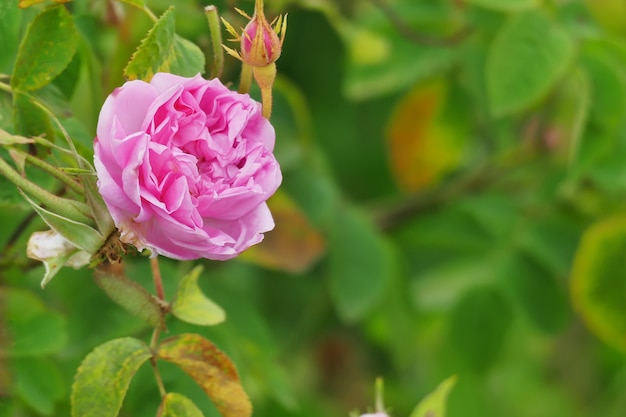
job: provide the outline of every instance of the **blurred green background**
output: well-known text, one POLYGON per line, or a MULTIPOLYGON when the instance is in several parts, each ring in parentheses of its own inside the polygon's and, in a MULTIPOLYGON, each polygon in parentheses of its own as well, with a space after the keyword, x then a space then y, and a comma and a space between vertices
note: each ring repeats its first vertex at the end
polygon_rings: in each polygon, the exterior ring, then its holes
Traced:
MULTIPOLYGON (((181 276, 199 263, 206 267, 200 283, 206 294, 227 310, 227 322, 207 329, 168 320, 170 333, 196 332, 210 339, 233 358, 258 416, 347 416, 350 411, 373 406, 374 378, 384 377, 386 403, 395 417, 409 416, 417 401, 453 373, 459 377, 449 399, 449 417, 620 417, 626 415, 626 109, 626 2, 619 0, 266 0, 267 15, 289 12, 287 36, 278 69, 272 120, 277 132, 276 154, 285 176, 280 193, 270 201, 277 225, 262 244, 230 262, 161 262, 166 294, 171 297, 181 276)), ((8 180, 0 181, 0 298, 4 328, 0 334, 0 416, 68 416, 72 377, 85 354, 111 338, 133 335, 148 341, 151 329, 111 302, 91 279, 92 271, 65 269, 43 290, 39 286, 44 268, 27 260, 24 245, 31 231, 45 229, 8 180)), ((65 72, 35 94, 53 110, 83 152, 89 156, 99 109, 107 94, 123 83, 123 68, 153 23, 143 11, 114 0, 75 0, 66 4, 80 33, 77 52, 65 72)), ((11 75, 20 40, 33 17, 51 2, 20 9, 17 0, 0 0, 0 73, 11 75)), ((195 0, 148 0, 148 6, 157 15, 175 4, 176 32, 205 51, 209 73, 213 55, 202 2, 195 0)), ((154 416, 158 405, 158 392, 149 366, 144 366, 132 383, 120 416, 154 416)), ((209 417, 219 415, 191 378, 167 364, 161 366, 167 389, 189 395, 209 417)), ((43 133, 21 116, 8 92, 0 91, 0 129, 25 135, 43 133)), ((215 1, 221 15, 238 28, 246 24, 233 7, 252 13, 253 1, 215 1)), ((152 289, 149 260, 141 257, 126 259, 127 275, 152 289)), ((227 57, 223 81, 238 84, 239 62, 227 57)), ((49 177, 33 174, 50 191, 59 188, 49 177)))

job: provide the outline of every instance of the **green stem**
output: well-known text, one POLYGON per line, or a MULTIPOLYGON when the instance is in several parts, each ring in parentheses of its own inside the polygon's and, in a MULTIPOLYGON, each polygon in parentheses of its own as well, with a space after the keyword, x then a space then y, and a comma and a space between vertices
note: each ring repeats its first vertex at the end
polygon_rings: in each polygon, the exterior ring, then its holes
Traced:
POLYGON ((252 81, 252 68, 248 63, 242 63, 242 67, 239 87, 238 92, 242 94, 245 94, 250 92, 252 81))
MULTIPOLYGON (((165 397, 167 394, 162 378, 158 369, 156 358, 153 356, 151 360, 151 364, 153 368, 155 379, 161 398, 165 397)), ((150 346, 152 351, 156 353, 160 331, 158 327, 153 330, 150 346)))
POLYGON ((77 201, 64 198, 55 195, 23 177, 8 164, 4 159, 0 158, 0 172, 8 179, 21 189, 46 205, 50 209, 57 214, 82 223, 91 223, 89 207, 85 204, 77 201))
POLYGON ((69 175, 65 173, 61 170, 54 166, 26 152, 15 150, 25 155, 26 161, 46 172, 50 174, 62 182, 66 185, 71 189, 80 195, 84 195, 84 190, 82 186, 69 175))
MULTIPOLYGON (((164 302, 164 293, 158 258, 156 257, 150 259, 150 264, 154 283, 158 299, 164 302)), ((155 378, 159 392, 162 398, 167 394, 164 384, 157 366, 156 358, 153 356, 151 362, 155 376, 155 378)), ((150 347, 153 352, 156 352, 160 334, 160 328, 156 327, 153 331, 150 344, 150 347)))
POLYGON ((275 81, 277 72, 275 63, 270 63, 269 65, 262 67, 253 67, 252 71, 255 79, 260 88, 262 97, 262 112, 264 117, 268 119, 270 118, 272 110, 272 90, 274 82, 275 81))
POLYGON ((213 78, 218 78, 222 75, 224 63, 224 55, 222 45, 221 25, 217 9, 214 5, 205 6, 205 12, 208 22, 213 52, 213 62, 210 76, 213 78))
POLYGON ((0 90, 7 92, 11 94, 13 94, 13 91, 10 85, 0 82, 0 90))
POLYGON ((143 11, 148 15, 150 19, 154 22, 158 21, 158 17, 147 7, 149 6, 144 6, 143 11))

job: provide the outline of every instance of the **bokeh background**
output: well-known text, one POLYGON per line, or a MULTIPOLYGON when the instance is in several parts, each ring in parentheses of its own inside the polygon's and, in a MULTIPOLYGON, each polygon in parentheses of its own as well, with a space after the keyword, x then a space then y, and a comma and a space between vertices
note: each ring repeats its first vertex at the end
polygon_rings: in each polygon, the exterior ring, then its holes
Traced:
MULTIPOLYGON (((298 417, 341 416, 373 406, 374 379, 379 376, 385 380, 385 402, 393 417, 409 416, 418 401, 451 374, 459 377, 447 403, 449 417, 620 417, 626 415, 626 99, 626 2, 617 0, 266 0, 267 15, 289 12, 287 36, 278 66, 273 120, 277 133, 276 153, 285 176, 281 190, 270 202, 277 225, 262 244, 230 262, 161 262, 166 294, 171 297, 181 276, 199 263, 206 267, 200 284, 207 295, 227 310, 227 322, 207 329, 168 320, 170 333, 195 332, 209 338, 234 359, 257 416, 298 417)), ((0 186, 0 322, 0 417, 69 416, 69 395, 73 376, 82 358, 97 345, 128 334, 148 340, 151 329, 110 301, 92 280, 92 271, 65 269, 42 291, 39 285, 44 269, 25 258, 25 242, 32 231, 45 229, 10 183, 2 179, 0 186)), ((75 0, 65 4, 80 31, 79 49, 66 71, 36 94, 53 109, 84 153, 89 155, 99 109, 107 94, 124 82, 123 68, 153 23, 143 11, 115 0, 75 0)), ((20 40, 31 20, 49 1, 21 10, 17 0, 0 0, 0 73, 11 75, 20 40)), ((147 1, 156 16, 175 5, 176 33, 202 47, 210 70, 213 53, 201 0, 147 1)), ((144 366, 132 383, 120 416, 155 416, 159 396, 150 366, 144 366)), ((161 367, 167 389, 189 395, 208 416, 218 416, 216 409, 188 376, 166 364, 161 367)), ((253 0, 214 1, 221 15, 238 28, 246 23, 233 7, 252 13, 253 0)), ((0 128, 18 134, 28 129, 16 122, 11 95, 0 90, 0 128)), ((126 274, 151 289, 150 267, 145 257, 125 259, 126 274)), ((228 57, 222 80, 237 85, 240 63, 228 57)), ((59 186, 41 174, 37 180, 52 191, 59 186)))

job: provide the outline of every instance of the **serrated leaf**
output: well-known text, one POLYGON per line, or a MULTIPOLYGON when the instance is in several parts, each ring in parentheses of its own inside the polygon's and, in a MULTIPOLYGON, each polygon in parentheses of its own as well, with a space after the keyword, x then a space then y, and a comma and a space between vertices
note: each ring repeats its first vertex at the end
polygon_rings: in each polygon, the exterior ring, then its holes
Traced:
POLYGON ((626 351, 626 278, 626 216, 617 216, 603 219, 595 223, 584 233, 575 257, 572 269, 571 286, 572 302, 591 331, 607 343, 626 351))
POLYGON ((422 400, 416 407, 410 415, 410 417, 445 417, 446 413, 446 408, 447 398, 457 379, 456 376, 452 376, 444 381, 431 393, 422 400))
POLYGON ((168 8, 151 29, 134 54, 124 70, 125 77, 131 80, 138 79, 149 81, 156 72, 167 72, 183 76, 191 76, 204 72, 204 54, 196 45, 182 38, 175 34, 174 6, 168 8))
POLYGON ((152 356, 150 349, 143 341, 130 337, 124 337, 107 342, 99 346, 87 355, 79 367, 73 384, 71 397, 72 417, 116 417, 120 409, 132 378, 142 364, 152 356))
POLYGON ((330 229, 329 242, 329 277, 330 295, 339 314, 345 321, 355 321, 363 317, 373 309, 383 297, 391 274, 391 261, 388 248, 382 238, 374 229, 371 223, 361 214, 349 208, 342 208, 336 212, 330 229))
POLYGON ((189 273, 183 277, 178 287, 177 293, 172 305, 172 313, 181 320, 189 323, 206 326, 215 325, 224 321, 226 317, 224 310, 219 306, 203 294, 197 283, 199 277, 203 269, 203 266, 198 266, 189 273))
POLYGON ((169 393, 163 398, 157 417, 204 417, 204 415, 192 401, 183 395, 175 393, 169 393))
POLYGON ((241 384, 235 367, 231 360, 210 341, 195 334, 183 334, 163 340, 157 351, 158 358, 174 363, 178 366, 193 379, 194 379, 211 399, 223 417, 248 417, 252 415, 252 406, 241 384))
POLYGON ((139 318, 154 327, 163 329, 165 328, 163 311, 159 303, 156 298, 145 290, 140 284, 125 277, 121 271, 116 271, 113 266, 105 268, 103 267, 94 270, 94 279, 98 285, 107 295, 112 300, 133 315, 139 318))
POLYGON ((33 103, 32 99, 21 93, 17 93, 13 95, 13 117, 16 133, 27 137, 40 136, 45 136, 48 140, 53 141, 55 137, 52 123, 48 114, 39 107, 33 103))
POLYGON ((569 35, 543 14, 539 12, 529 12, 512 16, 500 30, 489 49, 486 71, 487 90, 491 111, 496 117, 519 112, 535 104, 546 95, 556 82, 566 72, 574 51, 574 45, 569 35))
POLYGON ((58 313, 48 309, 38 297, 26 290, 14 288, 0 287, 0 305, 4 308, 0 317, 0 325, 4 325, 11 336, 11 344, 0 344, 0 357, 6 356, 13 357, 24 357, 42 355, 56 352, 64 346, 67 340, 66 323, 65 317, 58 313))
POLYGON ((537 6, 538 3, 537 0, 466 0, 467 4, 483 7, 489 9, 498 11, 511 12, 517 12, 529 9, 537 6))
POLYGON ((15 90, 30 91, 38 89, 48 84, 65 69, 70 62, 76 50, 79 36, 72 17, 64 6, 60 5, 45 10, 38 15, 29 26, 25 36, 20 45, 11 81, 11 85, 15 90))
POLYGON ((301 273, 309 269, 321 257, 325 250, 325 242, 322 236, 311 224, 302 211, 290 197, 279 189, 268 202, 273 217, 276 225, 274 230, 265 234, 264 240, 243 253, 239 258, 270 268, 282 270, 294 273, 301 273))

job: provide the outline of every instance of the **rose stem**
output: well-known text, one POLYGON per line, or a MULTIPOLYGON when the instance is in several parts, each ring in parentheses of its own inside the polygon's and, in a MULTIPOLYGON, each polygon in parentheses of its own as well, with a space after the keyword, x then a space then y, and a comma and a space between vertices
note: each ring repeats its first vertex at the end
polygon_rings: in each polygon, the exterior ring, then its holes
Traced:
POLYGON ((210 76, 213 78, 219 78, 222 74, 224 63, 224 55, 222 45, 221 26, 216 6, 210 5, 205 7, 205 14, 208 21, 209 29, 213 52, 213 62, 210 76))
MULTIPOLYGON (((160 300, 164 301, 164 294, 161 275, 158 261, 158 257, 150 258, 150 264, 157 295, 160 300)), ((157 385, 162 398, 167 394, 157 366, 155 355, 151 359, 151 363, 153 368, 157 385)), ((160 333, 160 327, 155 327, 152 334, 150 345, 152 352, 156 351, 157 346, 160 333)))

